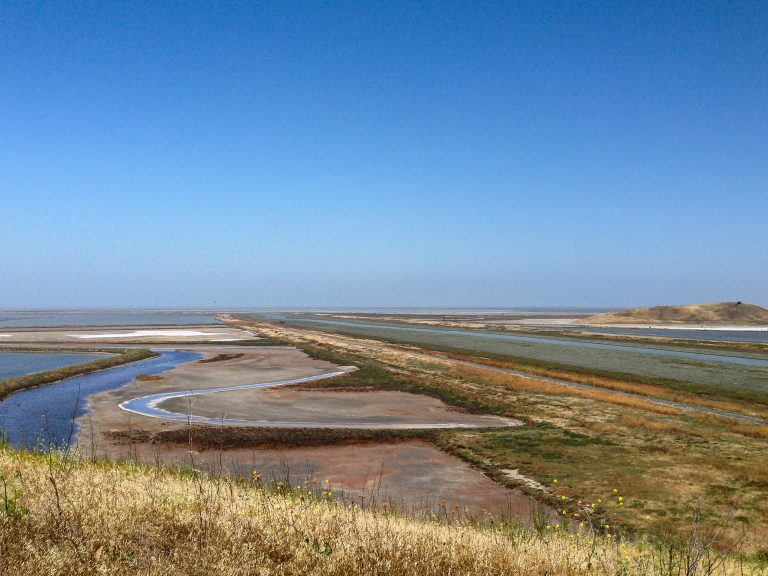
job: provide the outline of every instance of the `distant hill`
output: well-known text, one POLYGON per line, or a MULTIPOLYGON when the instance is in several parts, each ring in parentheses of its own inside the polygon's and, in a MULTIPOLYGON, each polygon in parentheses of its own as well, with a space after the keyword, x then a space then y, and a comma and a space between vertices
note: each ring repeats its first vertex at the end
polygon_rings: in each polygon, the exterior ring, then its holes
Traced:
POLYGON ((584 318, 581 322, 587 324, 700 324, 713 325, 722 324, 745 325, 768 325, 768 309, 757 305, 738 302, 725 302, 720 303, 679 306, 661 306, 645 308, 631 308, 584 318))

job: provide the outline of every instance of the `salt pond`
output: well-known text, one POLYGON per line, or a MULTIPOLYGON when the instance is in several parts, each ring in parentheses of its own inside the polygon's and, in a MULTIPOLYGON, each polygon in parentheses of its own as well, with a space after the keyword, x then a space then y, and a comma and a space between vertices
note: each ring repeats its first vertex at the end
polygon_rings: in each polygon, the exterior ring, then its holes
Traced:
POLYGON ((111 354, 99 353, 44 353, 10 352, 0 352, 0 380, 19 377, 34 373, 46 371, 85 363, 108 357, 111 354))
POLYGON ((43 387, 23 391, 12 395, 0 402, 0 433, 7 434, 12 445, 31 447, 36 445, 49 446, 64 446, 74 439, 78 430, 72 421, 86 412, 88 396, 96 393, 121 387, 132 382, 135 377, 141 374, 156 374, 173 368, 182 363, 201 358, 200 354, 176 351, 163 351, 159 357, 69 379, 43 387))

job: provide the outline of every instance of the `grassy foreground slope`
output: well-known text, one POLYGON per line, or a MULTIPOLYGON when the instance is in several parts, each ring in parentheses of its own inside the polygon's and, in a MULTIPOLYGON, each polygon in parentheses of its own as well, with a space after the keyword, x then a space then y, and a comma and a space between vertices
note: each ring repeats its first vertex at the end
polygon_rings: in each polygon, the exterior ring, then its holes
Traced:
POLYGON ((744 566, 707 548, 704 539, 692 547, 624 543, 587 533, 577 535, 555 528, 531 531, 505 526, 408 519, 394 514, 341 505, 325 490, 268 491, 260 482, 216 479, 165 469, 140 467, 130 463, 78 462, 58 454, 38 455, 0 447, 0 573, 22 575, 126 574, 199 575, 221 574, 426 575, 463 574, 493 575, 596 574, 650 575, 762 573, 759 565, 744 566))
POLYGON ((725 302, 721 303, 680 306, 661 306, 645 308, 632 308, 593 316, 583 319, 581 323, 592 324, 650 323, 661 324, 698 324, 715 325, 720 324, 743 325, 768 325, 768 309, 757 305, 738 302, 725 302))

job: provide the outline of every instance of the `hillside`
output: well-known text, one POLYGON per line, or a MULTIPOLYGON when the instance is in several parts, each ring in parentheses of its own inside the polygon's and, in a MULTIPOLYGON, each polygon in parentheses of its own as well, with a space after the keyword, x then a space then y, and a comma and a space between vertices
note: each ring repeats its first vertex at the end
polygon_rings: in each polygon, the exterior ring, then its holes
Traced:
MULTIPOLYGON (((392 575, 525 575, 566 574, 573 576, 592 574, 651 575, 673 573, 665 561, 690 563, 697 550, 649 546, 608 537, 573 534, 551 525, 537 532, 502 524, 484 526, 450 519, 451 511, 436 519, 415 520, 385 511, 378 512, 339 504, 321 486, 314 492, 264 486, 261 482, 212 479, 176 471, 142 467, 127 462, 120 464, 77 462, 63 455, 35 455, 0 447, 0 574, 33 575, 43 574, 168 575, 253 574, 392 575)), ((733 559, 707 550, 708 558, 723 574, 737 568, 733 559)), ((694 573, 701 576, 711 573, 703 566, 694 573)))
POLYGON ((632 308, 591 316, 580 321, 586 324, 688 324, 711 325, 768 325, 768 309, 757 305, 738 302, 722 302, 724 303, 703 304, 680 306, 660 306, 645 308, 632 308))

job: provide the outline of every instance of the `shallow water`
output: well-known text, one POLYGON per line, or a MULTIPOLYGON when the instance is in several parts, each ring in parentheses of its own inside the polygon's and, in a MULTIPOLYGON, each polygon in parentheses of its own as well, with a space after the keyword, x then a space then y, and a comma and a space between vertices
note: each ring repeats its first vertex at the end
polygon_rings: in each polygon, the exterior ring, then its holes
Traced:
POLYGON ((201 313, 132 311, 120 312, 99 312, 77 311, 69 312, 47 311, 36 311, 22 312, 0 311, 0 327, 59 327, 90 326, 133 326, 156 325, 184 325, 221 324, 213 315, 201 313))
POLYGON ((752 398, 754 393, 768 397, 768 356, 749 353, 713 353, 692 348, 679 348, 668 345, 618 344, 574 338, 535 336, 499 332, 447 329, 409 325, 391 322, 361 322, 313 317, 309 315, 285 315, 281 318, 286 324, 358 336, 380 338, 390 341, 431 346, 462 351, 471 351, 569 366, 583 367, 592 370, 669 380, 731 391, 752 398))
POLYGON ((163 351, 159 357, 69 379, 50 385, 17 393, 0 402, 0 431, 7 434, 12 445, 18 447, 66 447, 75 441, 79 430, 73 421, 86 412, 88 399, 92 394, 121 387, 130 383, 137 376, 143 374, 156 374, 173 368, 181 364, 201 358, 200 354, 176 351, 163 351))
POLYGON ((19 377, 34 373, 47 371, 86 363, 111 356, 105 353, 44 353, 10 352, 0 352, 0 380, 19 377))
MULTIPOLYGON (((655 336, 674 339, 682 339, 711 340, 731 342, 743 342, 768 343, 768 331, 722 330, 688 329, 658 329, 636 328, 607 328, 577 327, 578 331, 605 334, 644 336, 655 336)), ((573 329, 570 327, 563 327, 563 329, 573 329)))
POLYGON ((392 324, 384 322, 368 323, 362 322, 300 317, 295 321, 340 326, 368 328, 417 333, 425 333, 483 338, 495 340, 541 344, 587 349, 608 350, 632 353, 653 355, 704 362, 713 362, 763 367, 768 368, 768 359, 738 355, 718 354, 670 349, 645 345, 615 344, 554 337, 541 337, 482 331, 421 327, 415 327, 392 324))

